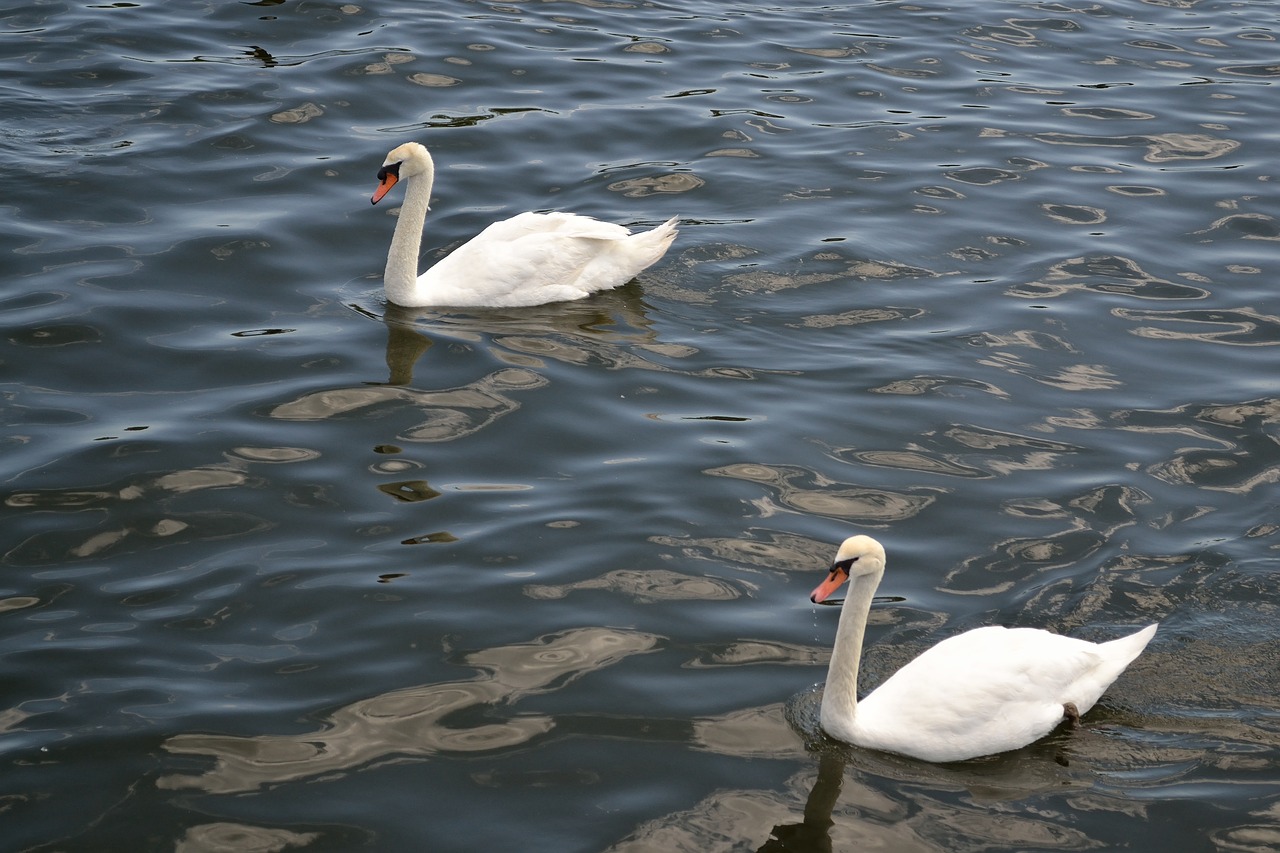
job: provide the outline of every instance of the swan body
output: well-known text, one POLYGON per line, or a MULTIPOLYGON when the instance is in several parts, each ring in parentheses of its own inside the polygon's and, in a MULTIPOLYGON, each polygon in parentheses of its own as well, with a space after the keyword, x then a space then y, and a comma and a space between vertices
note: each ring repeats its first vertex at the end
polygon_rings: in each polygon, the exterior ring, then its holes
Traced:
POLYGON ((376 205, 397 182, 406 182, 405 198, 395 229, 384 274, 384 286, 388 300, 404 307, 448 306, 453 307, 522 307, 577 299, 624 284, 664 255, 677 234, 674 218, 649 231, 633 234, 623 226, 569 213, 524 213, 492 224, 422 274, 417 274, 418 253, 434 180, 434 162, 424 145, 409 141, 389 152, 378 174, 379 186, 370 200, 376 205))
POLYGON ((935 762, 957 761, 1017 749, 1045 736, 1066 719, 1076 719, 1089 710, 1156 633, 1157 624, 1109 642, 1095 643, 1030 628, 983 627, 946 639, 905 665, 860 702, 857 698, 857 679, 865 627, 873 595, 884 573, 885 551, 877 540, 860 534, 842 543, 827 579, 812 592, 811 600, 819 604, 846 580, 851 582, 838 625, 820 712, 822 729, 837 740, 935 762))

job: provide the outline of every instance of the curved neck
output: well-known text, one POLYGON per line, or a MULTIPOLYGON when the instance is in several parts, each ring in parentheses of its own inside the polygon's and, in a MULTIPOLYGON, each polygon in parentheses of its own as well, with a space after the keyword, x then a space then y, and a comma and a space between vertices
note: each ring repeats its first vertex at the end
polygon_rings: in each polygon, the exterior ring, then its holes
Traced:
POLYGON ((882 575, 876 574, 852 580, 842 607, 829 666, 828 677, 824 691, 821 712, 825 727, 829 714, 850 721, 856 711, 859 667, 866 625, 874 593, 882 575))
POLYGON ((400 209, 384 272, 384 284, 388 300, 401 305, 413 304, 412 295, 416 286, 418 259, 423 228, 428 209, 434 177, 434 168, 430 165, 422 173, 402 180, 406 184, 404 201, 400 209))

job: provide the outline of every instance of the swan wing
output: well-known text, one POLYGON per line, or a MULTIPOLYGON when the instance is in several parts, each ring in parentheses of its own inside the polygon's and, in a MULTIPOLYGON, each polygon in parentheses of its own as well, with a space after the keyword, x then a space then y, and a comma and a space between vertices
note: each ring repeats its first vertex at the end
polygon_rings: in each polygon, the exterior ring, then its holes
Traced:
POLYGON ((1140 653, 1155 632, 1155 625, 1134 634, 1102 645, 1034 629, 981 628, 945 640, 908 663, 856 707, 859 743, 934 761, 950 761, 1016 749, 1050 733, 1063 719, 1065 703, 1072 702, 1083 715, 1128 664, 1140 653))
POLYGON ((651 232, 635 235, 622 226, 576 215, 525 213, 493 224, 418 277, 418 290, 424 304, 461 306, 516 307, 577 299, 598 290, 621 285, 662 255, 670 241, 669 237, 655 255, 651 241, 642 240, 651 232))
POLYGON ((472 240, 495 244, 516 240, 533 235, 557 235, 570 238, 577 237, 619 240, 629 237, 632 232, 623 226, 576 214, 562 212, 544 213, 525 212, 509 218, 492 223, 472 240))

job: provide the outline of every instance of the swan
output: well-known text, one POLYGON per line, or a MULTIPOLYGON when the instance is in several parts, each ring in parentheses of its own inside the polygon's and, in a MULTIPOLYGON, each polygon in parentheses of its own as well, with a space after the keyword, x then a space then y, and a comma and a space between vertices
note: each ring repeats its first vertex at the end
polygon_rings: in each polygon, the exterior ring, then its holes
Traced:
POLYGON ((389 251, 383 278, 387 300, 404 307, 524 307, 576 299, 624 284, 664 255, 677 234, 675 217, 649 231, 633 234, 623 226, 569 213, 525 213, 494 223, 426 271, 417 276, 418 252, 434 181, 435 165, 426 147, 411 141, 391 150, 378 173, 379 184, 370 201, 376 205, 397 182, 406 182, 405 196, 389 251))
POLYGON ((851 584, 838 624, 819 716, 823 730, 840 741, 935 762, 958 761, 1020 748, 1048 734, 1067 718, 1075 722, 1096 703, 1108 686, 1142 652, 1157 630, 1157 623, 1110 642, 1094 643, 1032 628, 983 627, 946 639, 919 655, 859 702, 856 692, 864 632, 873 596, 885 570, 885 549, 876 539, 858 534, 842 542, 827 578, 810 594, 813 603, 822 603, 847 579, 851 584))

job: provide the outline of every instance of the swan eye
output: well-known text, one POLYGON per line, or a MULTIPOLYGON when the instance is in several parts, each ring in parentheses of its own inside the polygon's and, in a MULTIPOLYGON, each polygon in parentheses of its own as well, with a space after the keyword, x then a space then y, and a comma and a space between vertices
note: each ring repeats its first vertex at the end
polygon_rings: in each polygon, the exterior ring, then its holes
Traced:
POLYGON ((396 162, 378 169, 377 178, 380 182, 385 181, 388 175, 390 175, 398 179, 401 162, 396 162))
POLYGON ((854 557, 848 559, 839 561, 834 563, 831 568, 831 573, 842 572, 846 574, 851 574, 852 565, 860 558, 854 557))

